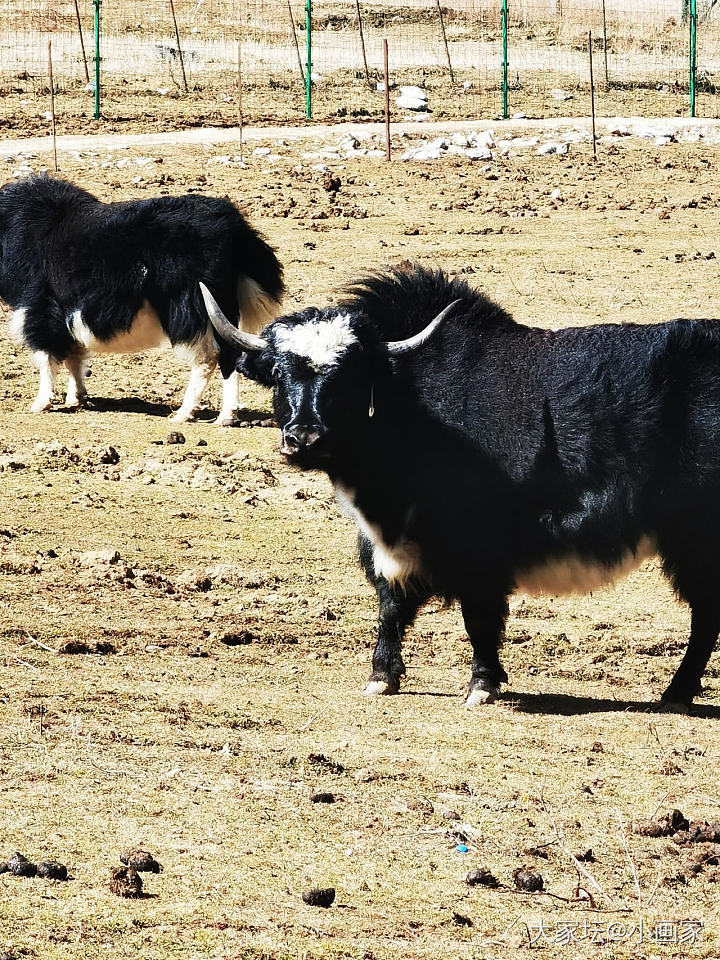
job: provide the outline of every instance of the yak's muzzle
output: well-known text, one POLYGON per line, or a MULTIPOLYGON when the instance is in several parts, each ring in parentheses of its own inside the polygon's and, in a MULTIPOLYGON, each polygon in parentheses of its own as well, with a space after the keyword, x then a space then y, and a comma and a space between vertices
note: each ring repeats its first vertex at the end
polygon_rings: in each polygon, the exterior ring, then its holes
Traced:
POLYGON ((326 433, 326 428, 320 423, 312 424, 290 424, 283 430, 281 452, 289 457, 297 456, 306 452, 315 451, 316 446, 326 433))

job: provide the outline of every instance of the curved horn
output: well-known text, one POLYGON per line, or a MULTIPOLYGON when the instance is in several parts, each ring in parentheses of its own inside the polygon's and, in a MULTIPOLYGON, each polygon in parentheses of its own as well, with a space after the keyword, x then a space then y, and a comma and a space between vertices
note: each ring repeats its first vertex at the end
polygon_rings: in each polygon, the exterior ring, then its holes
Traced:
POLYGON ((421 331, 408 339, 397 341, 386 342, 385 346, 390 356, 398 356, 415 351, 424 345, 434 334, 445 319, 461 301, 459 299, 452 302, 445 308, 421 331))
POLYGON ((261 351, 267 347, 267 341, 260 337, 241 330, 232 325, 225 316, 207 287, 201 281, 199 284, 209 318, 216 332, 223 341, 241 350, 249 353, 261 351))

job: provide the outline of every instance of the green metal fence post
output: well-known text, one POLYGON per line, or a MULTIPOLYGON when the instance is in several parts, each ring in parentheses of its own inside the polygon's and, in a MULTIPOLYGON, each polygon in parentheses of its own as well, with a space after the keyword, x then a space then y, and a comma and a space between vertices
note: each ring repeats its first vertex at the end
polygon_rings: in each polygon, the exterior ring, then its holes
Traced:
POLYGON ((312 0, 306 0, 306 116, 309 120, 312 116, 312 82, 311 78, 312 68, 312 0))
POLYGON ((95 38, 94 42, 95 60, 94 83, 94 119, 100 119, 100 7, 102 0, 93 0, 94 6, 94 26, 95 38))
POLYGON ((696 67, 697 63, 696 56, 697 11, 697 0, 690 0, 690 15, 689 19, 690 27, 689 77, 689 96, 690 116, 695 118, 696 112, 696 67))
POLYGON ((509 115, 508 110, 508 67, 507 44, 508 14, 508 0, 502 0, 501 15, 502 42, 503 46, 502 77, 502 118, 507 119, 509 115))

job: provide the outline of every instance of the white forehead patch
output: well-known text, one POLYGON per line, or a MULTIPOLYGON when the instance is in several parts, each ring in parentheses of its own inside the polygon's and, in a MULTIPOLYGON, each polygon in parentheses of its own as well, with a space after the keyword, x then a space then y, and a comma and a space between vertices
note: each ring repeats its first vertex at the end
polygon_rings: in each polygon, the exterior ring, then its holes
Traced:
POLYGON ((280 351, 296 354, 307 359, 312 367, 318 371, 325 367, 335 365, 343 354, 357 339, 351 328, 350 314, 340 313, 330 320, 315 320, 289 327, 281 325, 276 329, 275 340, 280 351))

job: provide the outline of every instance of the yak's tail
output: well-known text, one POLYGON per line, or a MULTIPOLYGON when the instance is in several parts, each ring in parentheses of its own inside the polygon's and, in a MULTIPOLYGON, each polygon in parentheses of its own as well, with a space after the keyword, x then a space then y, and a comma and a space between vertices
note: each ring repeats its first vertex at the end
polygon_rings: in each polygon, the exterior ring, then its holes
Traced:
POLYGON ((239 256, 239 272, 237 294, 239 310, 242 318, 241 327, 247 332, 256 335, 279 315, 282 298, 285 291, 283 276, 283 268, 272 247, 244 221, 238 250, 239 256))
POLYGON ((242 276, 238 283, 238 303, 241 320, 240 326, 245 332, 255 335, 259 335, 263 328, 277 317, 280 312, 280 294, 277 295, 277 299, 267 291, 255 280, 248 276, 242 276))

